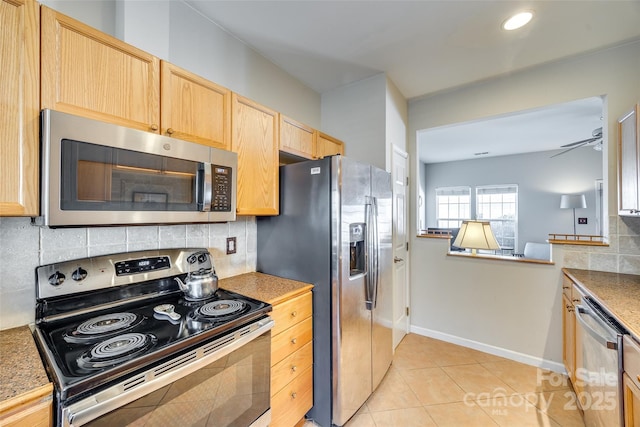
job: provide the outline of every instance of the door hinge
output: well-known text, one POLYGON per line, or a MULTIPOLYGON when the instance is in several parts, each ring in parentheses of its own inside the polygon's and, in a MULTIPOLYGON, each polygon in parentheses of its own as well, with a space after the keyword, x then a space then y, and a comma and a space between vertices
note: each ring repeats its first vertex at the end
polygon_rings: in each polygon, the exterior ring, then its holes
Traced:
POLYGON ((409 251, 409 242, 406 242, 406 251, 409 251))
POLYGON ((409 316, 409 311, 410 311, 408 306, 407 308, 406 306, 406 316, 409 316))
POLYGON ((406 180, 406 186, 409 186, 409 179, 407 175, 406 180))

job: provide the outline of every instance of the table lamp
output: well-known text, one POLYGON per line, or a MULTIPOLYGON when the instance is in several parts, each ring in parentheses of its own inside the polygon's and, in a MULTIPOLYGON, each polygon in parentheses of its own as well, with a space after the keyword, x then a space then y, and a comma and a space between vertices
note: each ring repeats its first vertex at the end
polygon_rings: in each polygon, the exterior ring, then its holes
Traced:
POLYGON ((573 221, 574 235, 576 235, 576 226, 575 209, 580 208, 585 208, 587 207, 586 203, 586 199, 584 194, 577 195, 562 195, 561 200, 560 209, 573 209, 573 221))
POLYGON ((501 249, 493 233, 489 221, 468 220, 463 222, 453 245, 464 248, 468 248, 472 250, 471 254, 476 257, 477 249, 495 250, 501 249))

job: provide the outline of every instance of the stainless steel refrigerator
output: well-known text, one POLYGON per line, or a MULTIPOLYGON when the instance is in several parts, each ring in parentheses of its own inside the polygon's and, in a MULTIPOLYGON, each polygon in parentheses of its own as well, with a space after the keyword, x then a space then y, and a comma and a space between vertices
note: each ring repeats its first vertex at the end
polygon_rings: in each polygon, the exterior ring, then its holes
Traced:
POLYGON ((258 217, 257 222, 257 270, 278 276, 313 283, 313 319, 314 405, 306 416, 324 427, 344 425, 365 402, 381 381, 390 366, 392 355, 392 288, 392 195, 390 174, 385 171, 338 155, 318 160, 280 166, 280 215, 276 217, 258 217))

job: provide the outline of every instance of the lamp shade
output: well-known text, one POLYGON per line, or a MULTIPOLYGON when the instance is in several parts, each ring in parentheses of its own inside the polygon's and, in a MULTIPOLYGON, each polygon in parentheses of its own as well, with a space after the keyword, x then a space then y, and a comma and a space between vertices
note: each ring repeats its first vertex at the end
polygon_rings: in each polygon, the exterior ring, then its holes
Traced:
POLYGON ((453 244, 455 246, 473 249, 485 249, 490 250, 501 249, 493 233, 489 221, 476 221, 470 220, 468 221, 463 221, 457 236, 453 244))
POLYGON ((586 199, 584 194, 577 195, 562 195, 561 200, 560 209, 568 209, 585 208, 587 207, 586 203, 586 199))

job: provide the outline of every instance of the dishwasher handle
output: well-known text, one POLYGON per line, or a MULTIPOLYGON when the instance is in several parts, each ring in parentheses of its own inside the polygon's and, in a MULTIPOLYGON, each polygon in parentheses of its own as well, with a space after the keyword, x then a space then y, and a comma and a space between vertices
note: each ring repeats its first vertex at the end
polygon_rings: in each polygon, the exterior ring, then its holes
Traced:
POLYGON ((579 305, 575 306, 576 319, 578 322, 585 330, 589 335, 599 343, 609 349, 614 350, 618 350, 618 345, 616 341, 612 341, 601 335, 589 325, 586 323, 582 317, 582 315, 589 315, 598 321, 602 323, 595 313, 583 306, 579 305))

